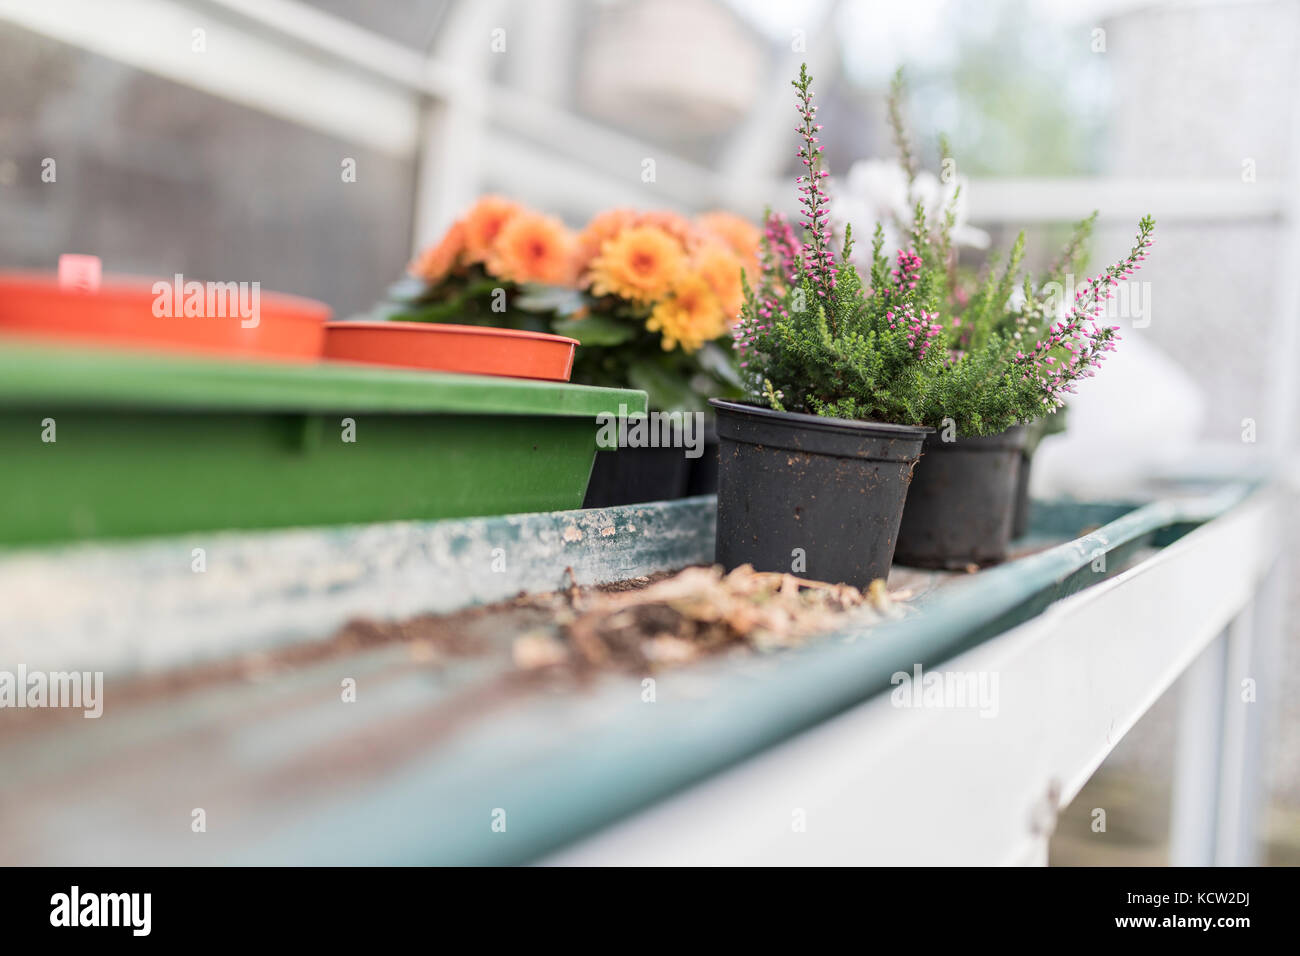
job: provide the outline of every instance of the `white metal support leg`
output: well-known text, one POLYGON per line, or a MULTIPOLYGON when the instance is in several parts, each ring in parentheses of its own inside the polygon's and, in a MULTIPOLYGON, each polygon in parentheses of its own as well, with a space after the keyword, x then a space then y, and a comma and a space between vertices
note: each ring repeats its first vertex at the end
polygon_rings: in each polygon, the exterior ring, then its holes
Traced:
POLYGON ((1277 623, 1273 609, 1278 573, 1274 568, 1252 599, 1187 671, 1182 680, 1170 841, 1170 863, 1179 866, 1248 866, 1257 863, 1262 782, 1261 732, 1264 721, 1262 712, 1269 684, 1261 651, 1277 623))
POLYGON ((1177 866, 1208 866, 1214 863, 1218 809, 1218 772, 1223 719, 1222 695, 1226 677, 1226 634, 1215 639, 1197 658, 1181 678, 1179 715, 1171 813, 1170 864, 1177 866))
POLYGON ((1254 602, 1245 607, 1229 626, 1226 642, 1224 681, 1222 692, 1222 733, 1218 774, 1218 796, 1214 864, 1222 866, 1250 865, 1253 861, 1255 826, 1252 814, 1246 812, 1249 799, 1255 788, 1249 779, 1254 773, 1254 761, 1248 759, 1259 726, 1255 716, 1257 708, 1257 693, 1247 682, 1254 682, 1254 602))
POLYGON ((1264 579, 1254 601, 1250 662, 1251 672, 1242 676, 1254 681, 1255 702, 1242 702, 1246 712, 1241 794, 1242 832, 1238 842, 1242 851, 1234 865, 1259 865, 1264 844, 1263 822, 1267 816, 1268 766, 1265 742, 1266 728, 1277 725, 1280 714, 1278 671, 1283 633, 1283 582, 1287 580, 1286 560, 1282 557, 1264 579))

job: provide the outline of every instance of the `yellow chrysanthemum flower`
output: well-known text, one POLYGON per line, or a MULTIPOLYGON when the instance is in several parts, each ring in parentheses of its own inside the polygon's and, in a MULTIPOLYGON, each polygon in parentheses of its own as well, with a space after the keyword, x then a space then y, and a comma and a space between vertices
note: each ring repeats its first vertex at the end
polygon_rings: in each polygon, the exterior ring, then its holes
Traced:
POLYGON ((661 333, 661 346, 666 352, 678 346, 688 352, 695 352, 706 342, 721 336, 727 329, 727 316, 707 281, 702 277, 694 273, 684 276, 674 288, 670 297, 655 306, 646 324, 648 331, 661 333))
POLYGON ((702 235, 687 218, 671 210, 649 210, 637 214, 636 225, 656 227, 676 239, 683 249, 689 251, 701 240, 702 235))
POLYGON ((605 242, 613 238, 626 228, 636 224, 636 211, 624 208, 614 208, 600 212, 594 216, 579 234, 577 238, 577 253, 578 265, 584 269, 599 255, 605 242))
POLYGON ((591 264, 589 275, 592 292, 596 295, 616 295, 635 302, 650 303, 662 298, 671 290, 682 274, 686 265, 686 257, 678 242, 662 230, 651 226, 640 226, 626 229, 604 243, 600 254, 591 264))

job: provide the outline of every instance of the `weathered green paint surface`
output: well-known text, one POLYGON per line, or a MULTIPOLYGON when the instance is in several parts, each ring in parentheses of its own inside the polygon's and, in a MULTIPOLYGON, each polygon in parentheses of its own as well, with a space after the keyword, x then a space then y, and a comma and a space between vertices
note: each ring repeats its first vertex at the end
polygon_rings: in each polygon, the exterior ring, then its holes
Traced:
POLYGON ((525 381, 353 367, 260 365, 5 346, 0 355, 0 544, 125 537, 221 529, 252 529, 563 510, 580 507, 595 454, 598 412, 645 409, 645 393, 525 381))
POLYGON ((326 639, 349 620, 361 617, 398 619, 508 600, 521 592, 542 593, 564 589, 574 582, 592 586, 713 561, 715 501, 710 496, 675 501, 597 510, 552 512, 429 522, 411 521, 253 532, 200 532, 125 542, 83 542, 35 547, 0 547, 0 672, 19 666, 55 671, 71 667, 101 671, 114 680, 326 639), (204 573, 194 572, 194 549, 202 549, 204 573))

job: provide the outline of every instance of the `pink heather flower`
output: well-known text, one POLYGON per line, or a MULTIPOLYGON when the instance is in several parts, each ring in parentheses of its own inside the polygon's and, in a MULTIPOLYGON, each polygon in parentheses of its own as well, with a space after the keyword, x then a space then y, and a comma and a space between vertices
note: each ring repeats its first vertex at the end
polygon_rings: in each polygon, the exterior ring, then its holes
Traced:
POLYGON ((1108 353, 1115 350, 1120 326, 1099 326, 1096 321, 1104 312, 1102 303, 1112 297, 1121 277, 1127 278, 1135 273, 1151 240, 1149 232, 1154 224, 1144 218, 1138 240, 1127 257, 1109 268, 1102 274, 1082 284, 1076 294, 1074 305, 1064 319, 1052 326, 1046 338, 1038 342, 1029 353, 1017 352, 1015 362, 1024 369, 1026 378, 1032 371, 1044 390, 1043 403, 1053 408, 1061 406, 1060 394, 1074 393, 1074 382, 1081 378, 1094 376, 1096 367, 1108 353), (1048 368, 1056 365, 1055 357, 1049 353, 1056 347, 1062 348, 1070 357, 1057 368, 1048 368))

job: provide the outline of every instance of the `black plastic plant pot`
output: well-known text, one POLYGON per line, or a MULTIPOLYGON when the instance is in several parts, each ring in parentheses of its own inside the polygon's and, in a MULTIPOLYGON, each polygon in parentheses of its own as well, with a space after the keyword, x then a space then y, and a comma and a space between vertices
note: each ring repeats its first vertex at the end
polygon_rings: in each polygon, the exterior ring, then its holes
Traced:
POLYGON ((776 411, 712 398, 720 441, 716 560, 728 570, 747 563, 762 571, 787 572, 818 580, 863 587, 888 576, 911 476, 929 428, 852 421, 776 411))
POLYGON ((940 432, 926 438, 922 458, 915 473, 899 533, 895 558, 900 564, 925 568, 957 569, 995 564, 1004 560, 1013 531, 1022 454, 1027 434, 1021 425, 996 435, 943 441, 940 432))
POLYGON ((1032 456, 1026 451, 1022 451, 1020 467, 1017 482, 1016 499, 1011 536, 1013 540, 1024 536, 1028 530, 1030 503, 1029 490, 1032 456))
POLYGON ((716 494, 718 485, 719 443, 715 424, 710 423, 706 426, 703 443, 703 450, 701 456, 691 461, 686 492, 687 496, 716 494))
POLYGON ((693 460, 687 457, 683 448, 665 447, 626 447, 597 451, 583 504, 583 508, 600 508, 682 498, 686 496, 693 460))

